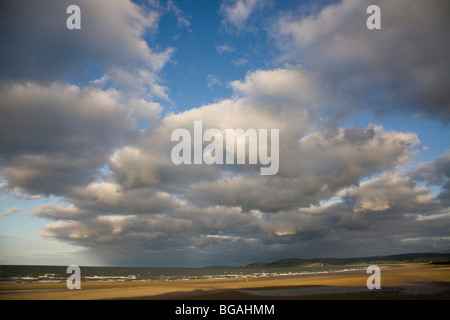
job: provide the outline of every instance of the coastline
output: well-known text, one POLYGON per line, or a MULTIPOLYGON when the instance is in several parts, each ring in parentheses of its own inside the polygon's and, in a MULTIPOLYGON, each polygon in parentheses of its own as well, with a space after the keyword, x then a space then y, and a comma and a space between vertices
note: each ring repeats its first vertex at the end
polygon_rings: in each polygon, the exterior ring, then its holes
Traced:
POLYGON ((238 279, 182 280, 166 281, 94 282, 86 282, 81 284, 81 290, 68 290, 64 282, 52 283, 36 283, 0 284, 0 300, 109 300, 113 299, 126 300, 272 300, 294 300, 298 299, 315 300, 368 300, 373 299, 418 300, 450 300, 450 265, 420 265, 404 265, 382 269, 381 276, 381 290, 369 290, 366 286, 366 281, 369 275, 364 272, 356 272, 256 278, 238 279))

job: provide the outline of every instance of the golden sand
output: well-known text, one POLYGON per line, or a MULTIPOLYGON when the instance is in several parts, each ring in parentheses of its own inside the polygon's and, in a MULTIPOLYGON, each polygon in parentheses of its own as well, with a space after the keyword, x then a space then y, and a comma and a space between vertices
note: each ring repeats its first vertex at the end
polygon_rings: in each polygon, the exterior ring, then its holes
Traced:
POLYGON ((409 265, 381 269, 381 289, 369 290, 366 285, 366 281, 369 275, 364 272, 356 273, 323 274, 317 275, 288 276, 241 279, 211 280, 114 282, 86 282, 81 284, 81 290, 68 290, 65 283, 0 284, 0 300, 67 300, 78 299, 83 300, 106 299, 206 299, 240 300, 249 299, 420 299, 450 299, 450 266, 409 265))

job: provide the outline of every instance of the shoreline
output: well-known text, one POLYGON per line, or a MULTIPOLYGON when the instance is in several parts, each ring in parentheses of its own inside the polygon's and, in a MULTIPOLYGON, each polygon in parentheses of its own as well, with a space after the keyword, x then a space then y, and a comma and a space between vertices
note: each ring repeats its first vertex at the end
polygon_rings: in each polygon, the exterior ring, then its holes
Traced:
POLYGON ((339 300, 394 299, 398 300, 421 299, 450 300, 450 265, 402 265, 397 267, 383 268, 381 272, 381 289, 369 290, 366 286, 366 280, 370 275, 362 271, 356 272, 287 276, 235 279, 181 280, 160 281, 92 282, 82 282, 80 290, 68 290, 65 282, 51 283, 40 283, 0 284, 0 300, 109 300, 113 299, 126 300, 262 300, 270 299, 275 300, 311 299, 316 300, 339 300))

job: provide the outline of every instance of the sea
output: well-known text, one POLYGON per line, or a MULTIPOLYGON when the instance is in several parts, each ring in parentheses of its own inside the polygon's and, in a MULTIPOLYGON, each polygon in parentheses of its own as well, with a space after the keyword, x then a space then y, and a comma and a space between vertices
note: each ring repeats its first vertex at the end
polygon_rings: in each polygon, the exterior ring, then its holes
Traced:
MULTIPOLYGON (((80 266, 81 282, 99 282, 154 281, 192 280, 211 279, 239 279, 292 276, 302 276, 323 274, 355 272, 365 273, 367 266, 356 265, 348 266, 339 265, 337 266, 299 267, 271 268, 158 268, 136 267, 110 267, 80 266)), ((0 265, 0 283, 35 283, 66 282, 68 278, 72 273, 67 271, 68 266, 16 265, 0 265)))

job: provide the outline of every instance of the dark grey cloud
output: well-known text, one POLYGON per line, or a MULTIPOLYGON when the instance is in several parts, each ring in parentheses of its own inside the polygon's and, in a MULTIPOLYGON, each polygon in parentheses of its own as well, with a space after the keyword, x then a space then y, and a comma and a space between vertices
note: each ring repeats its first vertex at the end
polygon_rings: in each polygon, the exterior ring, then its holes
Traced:
MULTIPOLYGON (((385 207, 366 206, 366 211, 359 210, 361 203, 338 200, 314 206, 270 213, 257 210, 245 212, 236 207, 217 206, 206 208, 199 208, 185 202, 180 202, 178 207, 156 214, 100 215, 88 217, 66 206, 60 208, 61 214, 57 222, 48 224, 41 233, 44 237, 51 237, 74 244, 85 246, 109 259, 115 264, 123 264, 128 258, 128 264, 173 265, 187 265, 196 266, 208 264, 218 260, 235 265, 261 260, 268 260, 291 256, 348 256, 350 247, 353 255, 383 254, 388 246, 392 252, 416 251, 431 247, 437 250, 448 250, 447 232, 448 214, 440 213, 425 215, 420 213, 426 212, 424 199, 420 200, 424 211, 410 209, 415 208, 421 195, 427 193, 420 189, 416 190, 412 185, 402 183, 402 178, 394 175, 368 181, 368 186, 362 185, 360 191, 352 190, 354 196, 366 199, 372 196, 380 202, 383 196, 390 201, 391 197, 385 194, 395 191, 399 199, 412 202, 402 209, 399 200, 395 211, 385 207), (369 187, 385 189, 389 192, 374 195, 369 187), (79 218, 73 219, 75 214, 79 214, 79 218), (63 212, 67 219, 62 221, 63 212), (395 187, 389 188, 394 183, 395 187)), ((37 208, 35 214, 43 215, 47 208, 37 208)), ((432 205, 434 200, 430 198, 427 205, 432 205)))
POLYGON ((424 187, 417 187, 413 180, 408 177, 399 177, 394 173, 384 173, 383 175, 363 183, 356 187, 352 187, 345 191, 345 196, 354 197, 355 201, 354 212, 390 212, 399 214, 406 213, 412 213, 431 214, 440 207, 439 205, 431 194, 429 189, 424 187))
POLYGON ((168 100, 167 89, 160 84, 159 72, 171 57, 173 48, 166 48, 157 52, 152 49, 142 37, 156 32, 161 10, 156 6, 141 7, 130 1, 110 0, 100 0, 94 1, 82 0, 70 1, 66 0, 60 1, 45 0, 32 2, 24 0, 2 1, 0 13, 0 45, 3 49, 0 53, 0 80, 19 82, 26 81, 49 82, 64 80, 83 85, 92 85, 103 88, 113 87, 119 91, 120 99, 127 100, 138 97, 150 100, 154 98, 168 100), (66 26, 66 21, 69 16, 66 12, 68 5, 79 5, 81 12, 81 29, 69 30, 66 26))
POLYGON ((450 178, 450 154, 448 152, 444 154, 429 162, 421 163, 415 166, 411 173, 412 178, 417 181, 423 181, 430 185, 439 185, 445 182, 445 180, 450 178))
POLYGON ((113 95, 95 88, 88 87, 83 89, 62 83, 55 83, 43 85, 33 82, 25 83, 8 83, 0 86, 1 109, 2 115, 0 129, 0 147, 3 153, 9 154, 38 153, 55 153, 63 150, 75 157, 82 150, 93 148, 93 141, 102 142, 97 144, 100 149, 114 146, 116 141, 126 137, 128 132, 132 129, 132 124, 127 118, 127 109, 116 100, 113 95))
POLYGON ((87 1, 83 0, 69 1, 57 1, 45 0, 32 2, 23 0, 11 1, 2 1, 0 15, 2 37, 0 41, 3 49, 0 54, 0 58, 3 62, 0 71, 2 79, 15 80, 57 80, 70 74, 74 77, 93 77, 92 69, 101 74, 113 67, 124 67, 130 69, 146 66, 153 71, 159 71, 167 59, 167 52, 159 54, 152 51, 142 38, 147 29, 156 31, 160 13, 155 10, 145 10, 129 1, 87 1), (66 26, 66 21, 69 16, 66 12, 68 5, 78 5, 81 10, 81 30, 69 30, 66 26))
POLYGON ((83 185, 96 179, 113 148, 130 140, 134 133, 132 123, 128 120, 126 108, 121 105, 108 93, 95 88, 78 89, 78 87, 60 83, 54 83, 50 85, 43 85, 32 82, 21 84, 11 83, 0 85, 0 107, 2 116, 0 118, 0 146, 1 160, 0 175, 7 181, 10 188, 19 187, 33 194, 61 194, 66 190, 76 185, 83 185))
POLYGON ((168 99, 166 88, 160 85, 158 73, 171 56, 172 48, 155 53, 142 38, 156 31, 160 13, 159 7, 139 6, 130 1, 83 1, 8 1, 1 2, 0 18, 1 30, 0 75, 0 151, 1 161, 0 176, 7 181, 9 190, 20 188, 33 194, 63 194, 75 186, 85 185, 97 179, 114 149, 130 142, 136 126, 149 124, 158 117, 162 109, 160 103, 152 102, 151 98, 168 99), (81 8, 81 30, 70 30, 66 28, 67 7, 74 4, 81 8))
POLYGON ((303 16, 291 12, 281 17, 272 29, 273 34, 282 52, 282 60, 290 60, 307 66, 321 78, 321 82, 342 97, 347 97, 351 106, 350 111, 357 108, 376 113, 408 112, 412 115, 417 114, 448 120, 450 116, 450 98, 445 84, 449 82, 450 64, 448 57, 450 53, 450 45, 446 40, 450 24, 446 13, 450 11, 450 4, 447 0, 417 1, 412 2, 407 0, 391 1, 387 0, 369 1, 345 0, 328 6, 309 16, 303 16), (369 30, 366 26, 366 8, 373 4, 381 6, 381 30, 369 30))
POLYGON ((450 204, 450 154, 448 152, 444 154, 429 162, 421 163, 415 166, 410 175, 413 180, 420 182, 424 182, 428 185, 440 186, 441 190, 437 198, 439 200, 448 207, 450 204))

